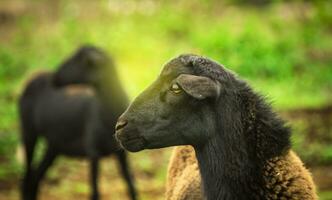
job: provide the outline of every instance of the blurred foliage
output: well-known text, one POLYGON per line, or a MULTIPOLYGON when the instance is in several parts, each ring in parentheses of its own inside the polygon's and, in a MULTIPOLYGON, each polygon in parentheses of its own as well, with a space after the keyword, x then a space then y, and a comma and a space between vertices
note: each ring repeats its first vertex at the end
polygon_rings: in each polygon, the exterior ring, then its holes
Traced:
POLYGON ((332 158, 332 106, 322 107, 318 109, 305 109, 289 111, 284 116, 289 119, 292 123, 293 132, 292 136, 293 142, 293 146, 296 151, 300 153, 302 159, 312 166, 323 165, 327 165, 331 164, 332 158))
MULTIPOLYGON (((280 110, 311 108, 317 108, 330 104, 332 97, 332 41, 331 37, 332 27, 332 1, 270 0, 204 0, 179 1, 127 0, 75 1, 61 0, 52 1, 40 0, 31 1, 14 0, 10 1, 0 1, 0 151, 1 158, 11 160, 0 165, 0 179, 5 179, 8 174, 19 172, 13 153, 18 142, 18 125, 16 102, 25 81, 34 70, 53 70, 80 45, 90 43, 106 49, 114 56, 121 79, 131 99, 146 87, 158 74, 164 63, 169 59, 182 53, 195 53, 208 56, 222 63, 250 82, 256 89, 269 97, 273 102, 273 106, 280 110)), ((305 159, 309 160, 317 155, 327 163, 332 162, 332 149, 328 147, 321 148, 319 142, 309 148, 301 143, 306 138, 299 132, 306 132, 306 126, 296 121, 294 139, 295 147, 305 159)), ((143 158, 138 165, 148 169, 154 164, 143 158)))

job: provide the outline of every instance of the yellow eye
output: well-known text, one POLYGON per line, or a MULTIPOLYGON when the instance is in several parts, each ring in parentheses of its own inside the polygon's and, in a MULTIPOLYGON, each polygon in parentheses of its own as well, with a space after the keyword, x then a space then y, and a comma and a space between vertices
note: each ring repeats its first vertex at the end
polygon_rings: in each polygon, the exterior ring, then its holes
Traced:
POLYGON ((175 83, 173 84, 172 84, 170 89, 173 93, 178 94, 182 92, 182 90, 180 86, 176 83, 175 83))

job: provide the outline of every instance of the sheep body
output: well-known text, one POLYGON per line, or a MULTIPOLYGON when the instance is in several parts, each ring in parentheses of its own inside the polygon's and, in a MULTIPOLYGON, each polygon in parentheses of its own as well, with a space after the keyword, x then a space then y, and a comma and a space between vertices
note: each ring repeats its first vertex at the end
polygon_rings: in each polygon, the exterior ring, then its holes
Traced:
MULTIPOLYGON (((100 104, 98 98, 90 92, 90 88, 76 86, 72 86, 61 88, 55 88, 52 84, 52 73, 41 73, 30 82, 20 99, 20 111, 23 131, 26 131, 29 135, 23 135, 29 138, 33 133, 46 137, 48 146, 52 147, 56 147, 56 151, 62 154, 72 156, 85 156, 89 155, 88 149, 89 149, 88 145, 93 145, 88 142, 90 136, 87 136, 88 132, 85 131, 85 127, 80 125, 79 122, 82 122, 87 125, 91 119, 85 116, 98 117, 94 114, 100 109, 100 104)), ((113 146, 113 150, 117 150, 118 148, 117 144, 113 141, 114 145, 104 143, 105 147, 113 146)))
MULTIPOLYGON (((285 155, 270 159, 266 164, 264 173, 265 175, 266 187, 272 190, 269 199, 304 199, 313 200, 318 199, 315 186, 310 173, 304 166, 302 162, 295 152, 290 151, 285 155)), ((168 167, 166 189, 166 200, 184 200, 189 199, 198 200, 202 200, 203 198, 201 186, 201 179, 194 149, 190 146, 180 146, 174 148, 168 167)))
POLYGON ((269 196, 266 197, 269 199, 280 199, 284 200, 289 199, 295 200, 300 199, 314 200, 318 198, 316 194, 316 190, 315 185, 312 179, 311 173, 305 168, 302 162, 299 158, 294 151, 290 150, 283 155, 272 158, 267 161, 264 167, 264 178, 266 187, 269 191, 269 196))
POLYGON ((190 146, 178 146, 180 147, 175 147, 172 153, 168 167, 167 175, 166 190, 166 200, 183 200, 187 199, 196 200, 202 200, 201 187, 201 181, 198 164, 195 155, 194 149, 190 146))

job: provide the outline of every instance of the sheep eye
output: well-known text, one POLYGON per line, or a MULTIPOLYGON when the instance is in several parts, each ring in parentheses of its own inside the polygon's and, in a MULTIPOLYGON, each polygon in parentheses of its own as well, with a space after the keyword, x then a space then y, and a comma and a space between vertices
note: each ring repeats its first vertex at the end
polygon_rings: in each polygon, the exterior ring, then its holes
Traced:
POLYGON ((172 84, 170 89, 173 93, 178 94, 182 92, 182 90, 180 86, 176 83, 175 83, 173 84, 172 84))

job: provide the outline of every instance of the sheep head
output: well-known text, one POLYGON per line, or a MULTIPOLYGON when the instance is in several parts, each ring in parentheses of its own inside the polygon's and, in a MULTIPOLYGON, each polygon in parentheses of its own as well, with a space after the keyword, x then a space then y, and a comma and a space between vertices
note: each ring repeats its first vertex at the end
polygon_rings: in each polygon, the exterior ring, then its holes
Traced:
POLYGON ((56 86, 62 86, 72 84, 89 84, 94 85, 99 83, 101 79, 101 76, 105 74, 105 71, 109 68, 113 68, 112 63, 110 59, 107 54, 100 49, 95 47, 86 45, 80 48, 60 66, 54 77, 54 82, 56 86))
POLYGON ((215 110, 215 104, 223 91, 225 86, 233 81, 233 75, 219 64, 209 59, 194 55, 182 55, 167 63, 164 67, 158 79, 154 82, 136 98, 118 120, 116 128, 116 136, 124 148, 133 152, 145 149, 151 149, 179 145, 199 145, 204 143, 216 129, 217 118, 215 110), (211 74, 218 76, 218 81, 216 77, 212 77, 211 74), (228 83, 224 86, 222 82, 228 83))

